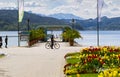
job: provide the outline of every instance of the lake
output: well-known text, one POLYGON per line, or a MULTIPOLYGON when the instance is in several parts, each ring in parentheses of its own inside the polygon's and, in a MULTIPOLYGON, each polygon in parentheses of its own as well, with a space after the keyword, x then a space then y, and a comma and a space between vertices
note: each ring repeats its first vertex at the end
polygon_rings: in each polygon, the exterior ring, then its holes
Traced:
MULTIPOLYGON (((100 37, 100 41, 99 42, 100 46, 120 46, 120 31, 100 31, 100 35, 99 33, 100 37)), ((81 35, 82 35, 83 39, 75 39, 76 43, 77 41, 80 45, 87 46, 97 46, 97 34, 96 36, 97 32, 95 31, 80 31, 81 35)), ((18 37, 17 31, 0 31, 0 36, 4 36, 2 37, 3 43, 3 48, 4 46, 4 41, 5 37, 3 37, 7 35, 8 37, 8 47, 11 47, 18 46, 18 39, 17 35, 18 37)), ((50 33, 54 34, 54 35, 59 37, 60 36, 62 32, 60 31, 54 31, 50 32, 49 30, 48 34, 52 34, 50 33)), ((27 42, 21 42, 21 46, 26 46, 27 44, 27 42)))
MULTIPOLYGON (((99 42, 100 46, 120 46, 120 31, 100 31, 99 34, 99 42)), ((82 45, 89 46, 97 46, 97 32, 95 31, 80 31, 81 35, 82 35, 83 39, 79 40, 81 39, 76 39, 77 42, 82 45)))

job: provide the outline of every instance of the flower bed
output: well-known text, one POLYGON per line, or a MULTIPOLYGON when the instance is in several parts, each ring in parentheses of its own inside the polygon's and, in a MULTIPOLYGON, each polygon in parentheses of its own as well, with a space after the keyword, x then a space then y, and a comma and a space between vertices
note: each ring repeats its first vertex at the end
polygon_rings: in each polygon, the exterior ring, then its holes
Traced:
POLYGON ((66 76, 78 77, 77 74, 96 74, 97 76, 98 72, 99 72, 106 69, 111 68, 119 68, 120 66, 120 47, 112 47, 106 46, 104 47, 95 47, 85 48, 80 51, 81 52, 69 53, 64 56, 66 57, 64 57, 67 63, 64 67, 64 72, 66 76), (76 75, 76 76, 74 76, 72 75, 76 75))

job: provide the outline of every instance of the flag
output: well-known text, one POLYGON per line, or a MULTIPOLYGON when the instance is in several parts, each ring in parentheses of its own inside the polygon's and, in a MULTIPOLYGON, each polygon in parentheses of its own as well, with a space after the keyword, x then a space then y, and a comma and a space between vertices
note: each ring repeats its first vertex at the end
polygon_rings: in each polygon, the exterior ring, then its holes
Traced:
POLYGON ((18 22, 22 22, 23 17, 24 15, 24 0, 18 0, 18 22))
POLYGON ((102 8, 104 4, 104 0, 97 0, 97 4, 98 16, 98 22, 102 21, 101 20, 101 14, 102 8))

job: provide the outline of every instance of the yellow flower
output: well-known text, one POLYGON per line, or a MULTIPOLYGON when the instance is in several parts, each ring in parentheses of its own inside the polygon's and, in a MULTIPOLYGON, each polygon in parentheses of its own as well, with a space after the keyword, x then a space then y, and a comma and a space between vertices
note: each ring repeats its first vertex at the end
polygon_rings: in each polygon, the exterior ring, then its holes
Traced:
POLYGON ((92 54, 89 54, 89 56, 92 56, 92 54))
POLYGON ((77 74, 77 77, 80 77, 80 74, 77 74))
POLYGON ((105 76, 98 75, 98 77, 103 77, 105 76))
POLYGON ((80 64, 75 64, 75 67, 78 67, 79 65, 80 64))
POLYGON ((113 77, 112 73, 110 73, 109 72, 108 77, 113 77))
POLYGON ((101 73, 97 76, 100 77, 104 77, 103 74, 104 73, 101 73))
POLYGON ((113 71, 113 77, 116 77, 118 73, 118 71, 113 71))
POLYGON ((120 77, 120 73, 118 73, 118 77, 120 77))
POLYGON ((102 50, 106 52, 107 50, 107 48, 102 48, 104 49, 102 50))
POLYGON ((107 77, 109 73, 107 70, 104 70, 104 76, 107 77))
POLYGON ((118 55, 115 56, 118 58, 118 55))
POLYGON ((105 55, 103 58, 104 59, 109 59, 109 57, 105 55))
POLYGON ((79 58, 83 58, 83 55, 79 55, 79 58))
POLYGON ((83 54, 83 57, 85 57, 85 54, 83 54))
POLYGON ((113 57, 115 57, 115 54, 113 54, 113 57))
POLYGON ((66 75, 68 72, 68 70, 66 70, 65 73, 66 75))
POLYGON ((86 54, 86 57, 88 57, 88 54, 86 54))

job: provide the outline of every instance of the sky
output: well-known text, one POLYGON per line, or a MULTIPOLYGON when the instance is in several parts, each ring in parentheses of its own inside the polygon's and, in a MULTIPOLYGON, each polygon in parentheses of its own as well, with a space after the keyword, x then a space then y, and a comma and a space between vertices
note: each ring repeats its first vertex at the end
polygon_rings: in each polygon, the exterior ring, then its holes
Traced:
MULTIPOLYGON (((97 0, 24 0, 24 10, 27 11, 32 11, 34 13, 46 15, 48 15, 56 13, 66 13, 73 14, 75 15, 86 19, 91 18, 96 18, 97 16, 96 12, 97 13, 96 7, 97 9, 97 0)), ((104 0, 104 5, 102 9, 101 16, 106 16, 110 18, 113 17, 120 17, 120 0, 104 0)), ((0 8, 5 8, 12 7, 17 8, 18 5, 17 0, 0 0, 0 8)))

